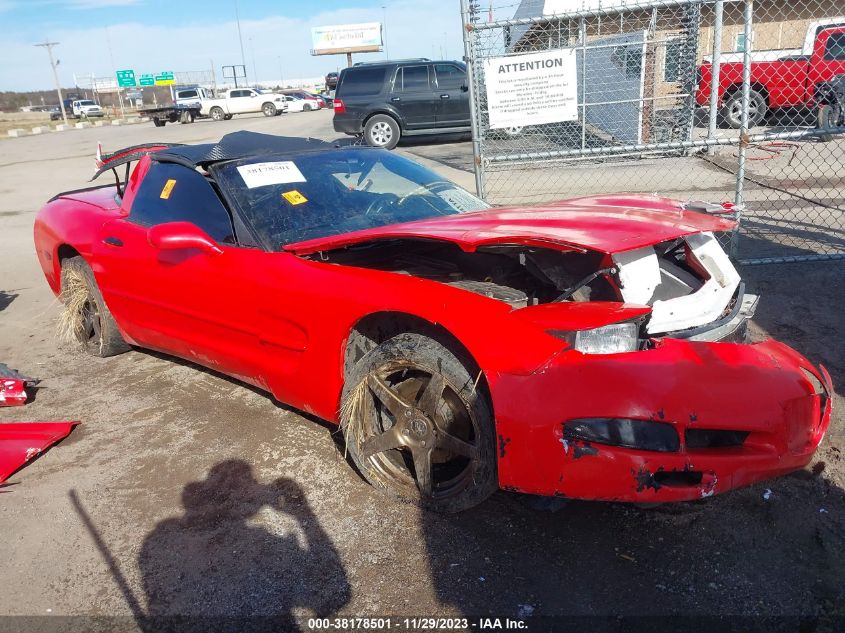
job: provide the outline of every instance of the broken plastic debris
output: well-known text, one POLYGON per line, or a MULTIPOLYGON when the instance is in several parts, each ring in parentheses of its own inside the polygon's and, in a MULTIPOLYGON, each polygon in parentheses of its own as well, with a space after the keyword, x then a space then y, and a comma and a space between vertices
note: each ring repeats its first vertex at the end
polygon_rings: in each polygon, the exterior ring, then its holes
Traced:
POLYGON ((29 386, 34 386, 38 381, 22 374, 16 370, 9 368, 5 363, 0 363, 0 406, 19 406, 25 404, 28 396, 26 389, 29 386))
POLYGON ((0 424, 0 484, 12 474, 53 445, 66 437, 79 422, 74 420, 67 422, 48 422, 8 423, 0 424))
POLYGON ((771 497, 772 496, 772 492, 770 489, 766 489, 763 494, 763 499, 768 501, 771 497))

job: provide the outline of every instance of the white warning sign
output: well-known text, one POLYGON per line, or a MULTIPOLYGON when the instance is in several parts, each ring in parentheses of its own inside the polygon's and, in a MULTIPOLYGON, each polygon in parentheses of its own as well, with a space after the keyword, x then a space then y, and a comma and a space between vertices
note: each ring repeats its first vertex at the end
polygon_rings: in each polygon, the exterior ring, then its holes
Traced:
POLYGON ((491 129, 552 123, 578 120, 576 49, 560 49, 551 51, 486 59, 484 65, 488 108, 491 129))

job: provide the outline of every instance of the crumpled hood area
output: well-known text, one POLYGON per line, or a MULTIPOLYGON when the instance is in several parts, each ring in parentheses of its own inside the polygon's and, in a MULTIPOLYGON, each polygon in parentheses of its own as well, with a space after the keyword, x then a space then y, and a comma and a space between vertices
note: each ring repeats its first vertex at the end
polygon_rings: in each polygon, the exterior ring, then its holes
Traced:
POLYGON ((696 233, 728 231, 736 225, 731 219, 684 209, 680 202, 648 196, 608 197, 571 200, 542 206, 499 208, 402 223, 309 240, 284 246, 284 250, 300 255, 335 249, 378 239, 397 238, 439 239, 453 242, 469 253, 482 246, 496 244, 536 245, 563 250, 590 250, 603 253, 615 253, 641 248, 696 233))

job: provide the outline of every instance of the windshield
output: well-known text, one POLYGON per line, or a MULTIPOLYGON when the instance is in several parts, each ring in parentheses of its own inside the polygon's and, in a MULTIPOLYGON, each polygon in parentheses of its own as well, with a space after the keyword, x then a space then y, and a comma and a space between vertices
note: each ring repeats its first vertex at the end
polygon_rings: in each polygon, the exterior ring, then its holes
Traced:
POLYGON ((82 100, 77 103, 81 106, 91 106, 96 105, 94 101, 90 100, 82 100))
POLYGON ((266 157, 223 163, 212 167, 212 173, 233 202, 252 225, 266 245, 276 251, 286 244, 409 221, 487 209, 488 205, 472 194, 414 162, 384 150, 351 148, 316 152, 292 157, 266 157))

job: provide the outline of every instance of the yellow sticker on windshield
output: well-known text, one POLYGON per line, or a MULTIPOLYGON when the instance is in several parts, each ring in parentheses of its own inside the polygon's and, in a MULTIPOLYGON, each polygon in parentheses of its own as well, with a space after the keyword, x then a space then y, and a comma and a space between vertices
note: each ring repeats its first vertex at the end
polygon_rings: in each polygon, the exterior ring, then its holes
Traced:
POLYGON ((176 179, 168 179, 164 185, 162 190, 160 194, 160 199, 169 199, 172 191, 176 184, 176 179))
POLYGON ((292 190, 281 194, 289 203, 293 205, 297 205, 302 204, 308 201, 306 197, 296 190, 292 190))

